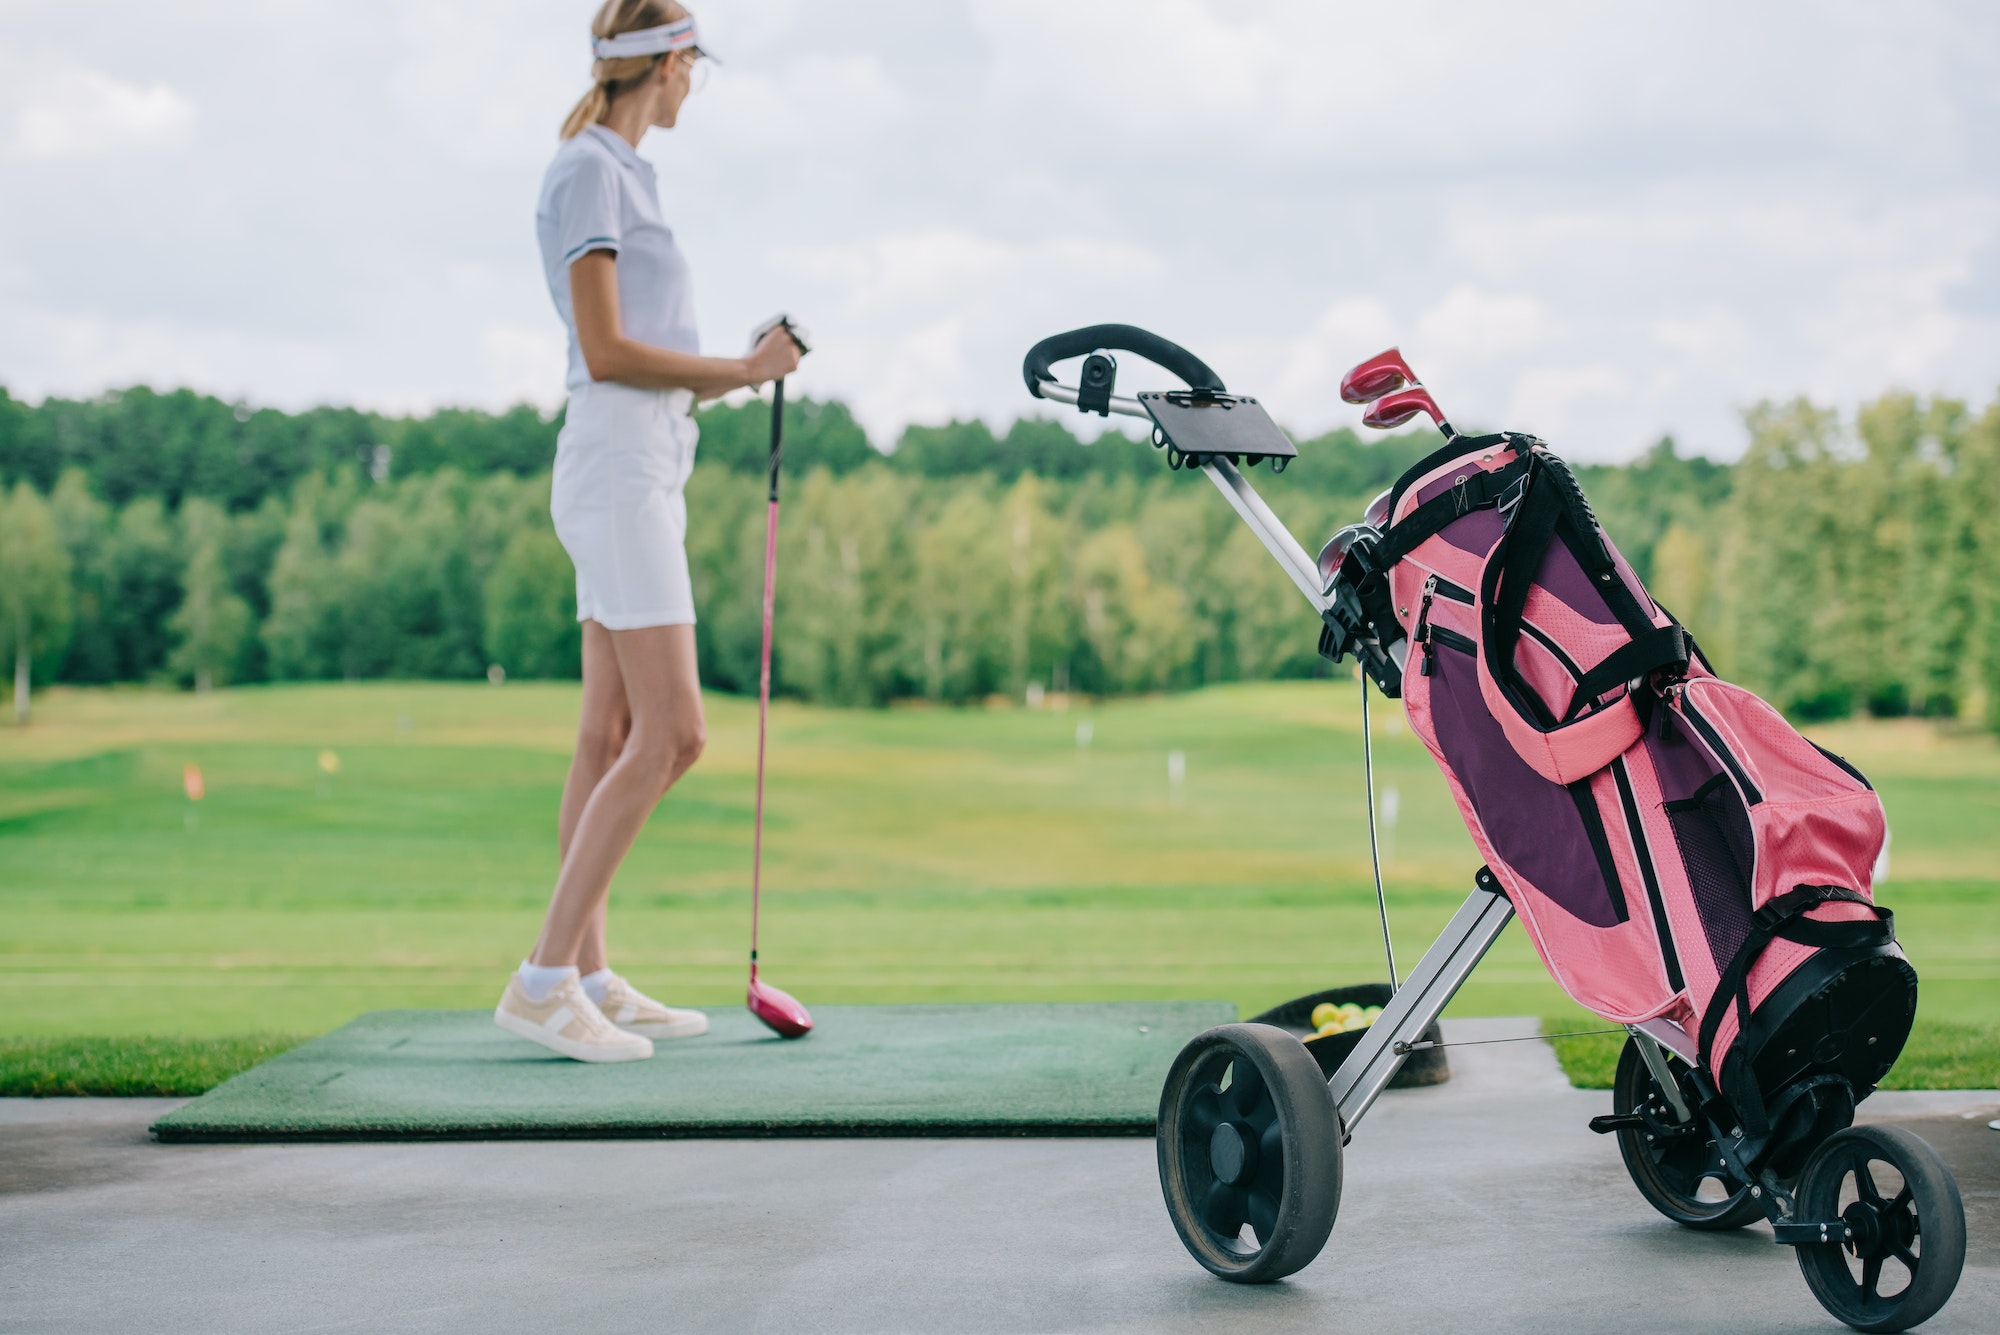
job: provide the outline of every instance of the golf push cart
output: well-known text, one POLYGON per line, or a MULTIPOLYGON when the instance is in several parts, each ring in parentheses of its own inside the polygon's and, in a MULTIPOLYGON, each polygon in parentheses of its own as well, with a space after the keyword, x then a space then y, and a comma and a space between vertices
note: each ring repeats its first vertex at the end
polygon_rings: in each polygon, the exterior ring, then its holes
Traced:
POLYGON ((1651 599, 1598 524, 1568 468, 1532 435, 1461 436, 1395 350, 1353 368, 1341 389, 1374 428, 1429 415, 1446 440, 1312 558, 1247 480, 1260 461, 1279 474, 1298 452, 1256 399, 1229 393, 1213 370, 1185 349, 1137 327, 1109 323, 1051 336, 1028 351, 1023 378, 1036 398, 1145 421, 1170 467, 1202 470, 1319 615, 1321 654, 1359 660, 1371 855, 1376 853, 1368 683, 1405 704, 1413 729, 1437 758, 1487 865, 1442 933, 1399 985, 1376 856, 1374 874, 1390 980, 1373 1026, 1317 1038, 1303 1017, 1325 993, 1196 1036, 1175 1059, 1161 1096, 1157 1168, 1171 1221, 1196 1261, 1226 1281, 1264 1283, 1300 1270, 1324 1248, 1340 1205, 1343 1148, 1391 1079, 1442 1063, 1436 1019, 1516 914, 1556 980, 1583 1005, 1629 1022, 1608 1113, 1590 1129, 1615 1136, 1638 1192, 1670 1220, 1715 1231, 1768 1219, 1825 1309, 1857 1330, 1901 1330, 1929 1318, 1950 1298, 1964 1261, 1964 1212, 1951 1174, 1928 1143, 1900 1128, 1853 1125, 1855 1105, 1874 1091, 1902 1048, 1915 1014, 1916 977, 1868 888, 1884 828, 1879 800, 1858 770, 1800 737, 1767 704, 1715 676, 1684 629, 1651 599), (1132 353, 1180 378, 1186 388, 1118 395, 1116 352, 1132 353), (1059 383, 1053 364, 1083 358, 1076 386, 1059 383))

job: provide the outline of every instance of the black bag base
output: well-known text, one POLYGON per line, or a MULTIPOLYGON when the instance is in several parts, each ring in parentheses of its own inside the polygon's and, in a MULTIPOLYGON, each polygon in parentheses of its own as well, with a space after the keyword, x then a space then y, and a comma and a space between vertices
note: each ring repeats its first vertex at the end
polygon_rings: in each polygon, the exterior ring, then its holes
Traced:
MULTIPOLYGON (((1317 1037, 1309 1019, 1313 1009, 1322 1003, 1388 1006, 1394 991, 1387 983, 1369 983, 1325 990, 1290 1000, 1251 1018, 1250 1023, 1270 1024, 1287 1030, 1299 1037, 1329 1080, 1369 1030, 1361 1029, 1317 1037)), ((1439 1046, 1411 1052, 1387 1088, 1405 1088, 1435 1085, 1449 1081, 1450 1073, 1445 1051, 1439 1046)), ((1442 1043, 1441 1030, 1435 1022, 1424 1031, 1418 1041, 1442 1043)))
POLYGON ((1915 1018, 1917 974, 1894 943, 1869 947, 1821 949, 1802 963, 1753 1013, 1748 1032, 1738 1038, 1724 1067, 1723 1092, 1740 1109, 1744 1103, 1738 1083, 1749 1072, 1770 1114, 1772 1128, 1770 1165, 1788 1179, 1820 1141, 1851 1123, 1854 1106, 1874 1091, 1903 1050, 1915 1018))

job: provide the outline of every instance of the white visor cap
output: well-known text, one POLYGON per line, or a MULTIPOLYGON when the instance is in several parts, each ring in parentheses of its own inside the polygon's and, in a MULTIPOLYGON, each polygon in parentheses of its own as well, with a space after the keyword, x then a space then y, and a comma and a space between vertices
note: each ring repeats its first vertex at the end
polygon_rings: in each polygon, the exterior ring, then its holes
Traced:
POLYGON ((691 48, 702 57, 714 59, 699 43, 694 19, 690 16, 669 24, 622 33, 608 38, 594 38, 592 42, 593 57, 597 59, 613 59, 657 55, 691 48))

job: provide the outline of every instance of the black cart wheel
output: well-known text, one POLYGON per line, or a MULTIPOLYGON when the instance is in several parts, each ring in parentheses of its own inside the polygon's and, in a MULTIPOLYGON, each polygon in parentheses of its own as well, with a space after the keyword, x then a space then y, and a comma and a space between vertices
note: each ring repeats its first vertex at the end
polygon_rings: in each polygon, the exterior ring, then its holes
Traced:
POLYGON ((1798 1260, 1810 1289, 1829 1313, 1859 1331, 1899 1332, 1930 1318, 1949 1300, 1961 1273, 1965 1252, 1965 1218, 1956 1182, 1934 1149, 1921 1138, 1898 1127, 1860 1126, 1837 1132, 1816 1150, 1801 1173, 1796 1196, 1801 1222, 1841 1220, 1847 1225, 1849 1241, 1798 1245, 1798 1260))
MULTIPOLYGON (((1701 1118, 1680 1124, 1634 1041, 1628 1037, 1617 1064, 1613 1091, 1614 1113, 1641 1115, 1645 1128, 1621 1129, 1615 1134, 1630 1176, 1644 1198, 1669 1219, 1695 1230, 1737 1229, 1766 1217, 1760 1201, 1751 1195, 1750 1186, 1721 1167, 1712 1134, 1701 1118)), ((1688 1066, 1670 1054, 1668 1064, 1680 1081, 1683 1104, 1692 1110, 1700 1105, 1688 1066)))
POLYGON ((1172 1222, 1190 1253, 1211 1272, 1233 1282, 1262 1283, 1288 1276, 1313 1260, 1324 1246, 1337 1216, 1341 1189, 1341 1133, 1337 1111, 1326 1078, 1302 1043, 1289 1032, 1264 1024, 1230 1024, 1197 1035, 1177 1056, 1163 1088, 1157 1135, 1158 1164, 1164 1197, 1172 1222))

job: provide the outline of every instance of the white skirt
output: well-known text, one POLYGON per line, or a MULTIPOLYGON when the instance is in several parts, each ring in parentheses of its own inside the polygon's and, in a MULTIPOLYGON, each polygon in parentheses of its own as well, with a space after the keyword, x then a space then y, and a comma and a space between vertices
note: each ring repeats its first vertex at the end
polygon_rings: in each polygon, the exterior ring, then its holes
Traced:
POLYGON ((694 463, 698 433, 691 411, 694 397, 686 390, 643 390, 601 381, 572 393, 554 464, 551 510, 556 532, 575 566, 579 621, 596 621, 613 631, 696 622, 685 543, 686 507, 683 489, 694 463))

